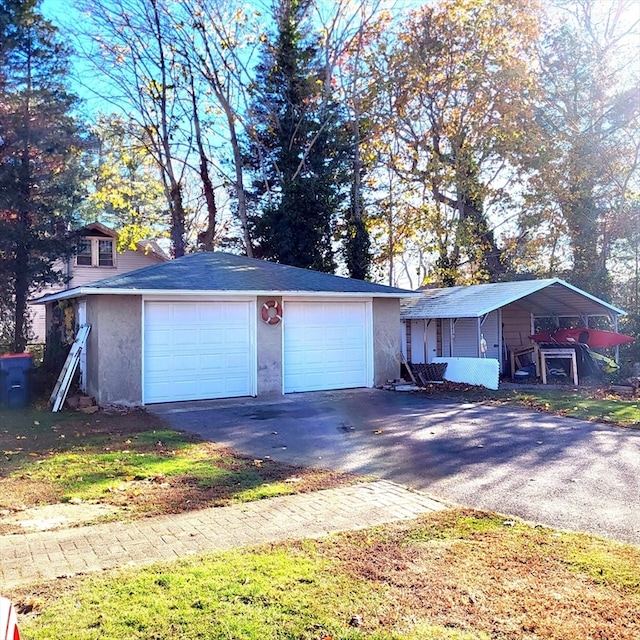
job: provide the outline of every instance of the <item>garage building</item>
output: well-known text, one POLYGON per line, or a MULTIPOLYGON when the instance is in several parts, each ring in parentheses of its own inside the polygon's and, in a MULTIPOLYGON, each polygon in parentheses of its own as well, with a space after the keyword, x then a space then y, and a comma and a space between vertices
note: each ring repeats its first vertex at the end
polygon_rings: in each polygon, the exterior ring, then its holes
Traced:
POLYGON ((400 377, 400 299, 419 293, 221 252, 201 252, 42 298, 39 302, 46 305, 49 324, 55 316, 55 305, 73 306, 77 324, 91 327, 81 363, 82 388, 101 405, 116 404, 132 406, 166 402, 238 397, 375 386, 400 377))

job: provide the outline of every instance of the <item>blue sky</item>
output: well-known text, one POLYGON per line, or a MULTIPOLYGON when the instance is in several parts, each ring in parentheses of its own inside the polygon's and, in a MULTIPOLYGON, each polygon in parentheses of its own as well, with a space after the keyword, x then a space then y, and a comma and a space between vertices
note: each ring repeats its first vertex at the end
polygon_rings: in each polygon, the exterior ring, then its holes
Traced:
MULTIPOLYGON (((96 70, 83 61, 80 56, 75 56, 72 60, 73 75, 72 80, 72 91, 84 101, 83 111, 89 116, 93 113, 99 111, 113 111, 112 107, 99 98, 91 91, 90 86, 96 82, 96 70)), ((66 27, 73 28, 78 26, 82 22, 81 14, 74 8, 73 3, 68 0, 43 0, 41 4, 41 11, 45 18, 49 20, 60 29, 60 34, 65 41, 66 27)), ((70 36, 69 43, 75 46, 70 36)))

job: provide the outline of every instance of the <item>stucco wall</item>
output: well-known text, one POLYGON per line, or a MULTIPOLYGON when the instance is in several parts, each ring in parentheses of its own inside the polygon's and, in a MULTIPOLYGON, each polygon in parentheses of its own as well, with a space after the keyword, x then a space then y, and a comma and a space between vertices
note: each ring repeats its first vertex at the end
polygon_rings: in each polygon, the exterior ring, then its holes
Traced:
POLYGON ((400 303, 399 299, 373 298, 373 331, 374 353, 374 386, 385 384, 388 380, 395 380, 400 378, 401 348, 399 325, 400 303))
POLYGON ((95 295, 87 297, 87 321, 91 326, 87 348, 87 393, 95 398, 100 406, 112 404, 142 405, 142 301, 140 296, 117 296, 95 295))
POLYGON ((283 322, 269 326, 261 318, 261 314, 264 303, 268 300, 275 300, 282 306, 282 299, 278 297, 257 297, 257 318, 256 322, 257 332, 257 396, 268 395, 281 395, 283 390, 282 371, 283 331, 283 322))
MULTIPOLYGON (((92 327, 87 346, 87 393, 95 398, 101 406, 111 404, 142 405, 142 301, 140 296, 117 296, 97 295, 87 297, 87 321, 92 327)), ((375 386, 400 377, 400 359, 401 345, 399 328, 399 299, 373 299, 374 380, 375 386)), ((283 325, 286 320, 286 306, 284 310, 284 321, 276 325, 266 325, 260 318, 262 306, 267 299, 282 299, 273 297, 265 298, 257 299, 256 312, 258 316, 256 323, 257 370, 257 392, 259 396, 281 395, 283 387, 282 373, 283 325)))

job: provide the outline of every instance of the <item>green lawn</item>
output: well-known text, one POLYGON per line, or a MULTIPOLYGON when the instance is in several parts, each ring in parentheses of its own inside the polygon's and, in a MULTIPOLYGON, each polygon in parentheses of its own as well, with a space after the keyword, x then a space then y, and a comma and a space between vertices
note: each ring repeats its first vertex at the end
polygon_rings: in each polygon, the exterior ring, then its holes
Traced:
MULTIPOLYGON (((168 429, 162 421, 142 410, 111 414, 54 413, 35 409, 21 411, 0 411, 0 509, 11 511, 30 506, 72 501, 105 503, 124 508, 120 516, 129 518, 142 515, 169 513, 319 489, 357 481, 354 477, 329 471, 277 464, 269 460, 254 460, 212 443, 203 441, 189 434, 168 429)), ((0 533, 13 532, 6 530, 0 520, 0 533)))
POLYGON ((584 535, 570 534, 510 521, 493 514, 456 510, 432 514, 411 522, 312 540, 196 557, 142 569, 129 569, 56 583, 48 588, 10 593, 19 608, 31 607, 31 612, 20 620, 24 640, 206 639, 211 640, 467 640, 555 638, 601 638, 627 640, 640 638, 640 549, 584 535))
POLYGON ((513 392, 505 397, 504 401, 517 403, 528 407, 583 419, 599 421, 635 428, 640 427, 640 402, 636 399, 627 399, 608 394, 604 392, 582 391, 526 391, 513 392))

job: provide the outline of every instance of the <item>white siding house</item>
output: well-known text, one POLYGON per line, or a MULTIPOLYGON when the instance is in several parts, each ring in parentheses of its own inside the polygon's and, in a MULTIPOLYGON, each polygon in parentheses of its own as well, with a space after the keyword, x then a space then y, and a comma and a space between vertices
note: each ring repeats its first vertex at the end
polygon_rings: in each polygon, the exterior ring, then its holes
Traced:
MULTIPOLYGON (((133 249, 128 248, 121 252, 116 251, 118 233, 113 230, 97 222, 88 225, 81 230, 83 239, 76 255, 69 262, 59 261, 55 268, 66 277, 67 282, 40 290, 34 294, 33 298, 87 285, 102 279, 126 273, 143 267, 164 262, 169 259, 154 242, 141 242, 133 249)), ((28 305, 32 327, 31 343, 45 343, 46 330, 45 307, 38 305, 28 305)))

